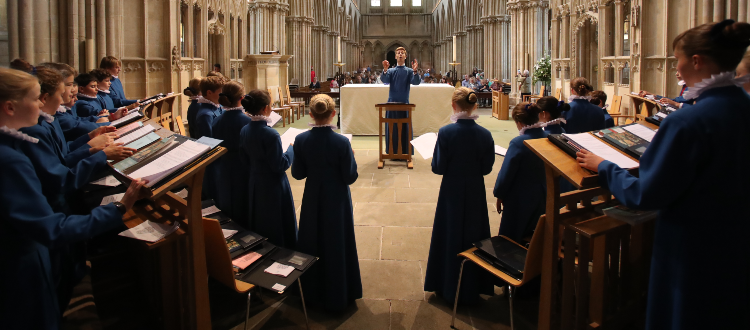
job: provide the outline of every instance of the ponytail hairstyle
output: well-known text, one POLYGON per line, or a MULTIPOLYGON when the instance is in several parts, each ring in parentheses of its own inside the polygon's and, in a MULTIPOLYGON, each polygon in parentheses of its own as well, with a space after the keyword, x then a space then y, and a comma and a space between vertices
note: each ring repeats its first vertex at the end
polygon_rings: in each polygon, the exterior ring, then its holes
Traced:
POLYGON ((267 91, 256 89, 251 91, 246 95, 242 99, 241 104, 247 114, 255 116, 256 115, 260 115, 263 109, 265 109, 271 102, 270 96, 267 91))
POLYGON ((201 95, 201 88, 200 86, 201 82, 201 78, 193 78, 189 81, 188 88, 187 86, 183 92, 183 94, 189 97, 193 97, 201 95))
POLYGON ((8 101, 18 102, 24 99, 35 86, 39 84, 37 78, 24 71, 0 67, 0 103, 8 101))
POLYGON ((314 119, 324 119, 330 116, 335 109, 335 103, 331 97, 325 94, 318 94, 313 96, 310 102, 310 112, 314 119))
POLYGON ((522 124, 526 126, 536 124, 539 120, 539 115, 542 110, 537 104, 529 103, 518 103, 514 108, 512 112, 512 117, 514 121, 522 124))
POLYGON ((455 89, 452 98, 452 102, 454 103, 462 110, 469 112, 473 111, 477 104, 478 98, 475 92, 468 88, 464 87, 460 87, 455 89))
POLYGON ((238 101, 242 100, 244 93, 244 86, 240 83, 235 81, 231 81, 223 86, 220 94, 219 100, 219 104, 227 108, 235 107, 238 101))
POLYGON ((551 96, 546 96, 539 99, 536 104, 541 110, 550 114, 550 120, 556 119, 560 117, 562 113, 570 109, 570 105, 562 101, 558 101, 555 97, 551 96))
POLYGON ((586 78, 582 77, 577 77, 570 82, 570 86, 576 95, 580 96, 584 96, 588 95, 589 92, 593 91, 593 87, 589 84, 589 82, 586 78))
POLYGON ((690 29, 678 35, 673 42, 673 50, 680 50, 687 58, 697 55, 704 56, 709 59, 723 71, 733 71, 741 61, 750 43, 750 24, 742 22, 736 22, 732 20, 726 20, 716 23, 707 23, 690 29))
POLYGON ((36 76, 41 88, 40 95, 48 94, 49 95, 53 95, 60 88, 63 83, 62 75, 55 70, 45 67, 37 67, 37 72, 36 76))

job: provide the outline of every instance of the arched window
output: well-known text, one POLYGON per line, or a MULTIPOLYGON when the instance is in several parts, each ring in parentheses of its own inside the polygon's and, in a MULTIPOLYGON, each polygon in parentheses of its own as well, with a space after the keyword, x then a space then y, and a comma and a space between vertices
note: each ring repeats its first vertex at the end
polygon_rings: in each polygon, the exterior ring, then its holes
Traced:
POLYGON ((413 7, 422 6, 422 0, 412 0, 412 5, 413 7))
POLYGON ((371 6, 376 7, 380 7, 381 5, 381 1, 379 0, 371 0, 371 6))
POLYGON ((403 6, 403 0, 390 0, 390 6, 393 7, 399 7, 403 6))

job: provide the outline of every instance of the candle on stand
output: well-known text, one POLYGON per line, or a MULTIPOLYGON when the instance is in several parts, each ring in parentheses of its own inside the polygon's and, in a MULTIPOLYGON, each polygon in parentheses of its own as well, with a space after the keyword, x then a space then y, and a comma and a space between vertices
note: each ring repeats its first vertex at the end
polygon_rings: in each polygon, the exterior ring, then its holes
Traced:
POLYGON ((338 57, 338 63, 341 63, 341 43, 340 36, 337 36, 338 57))
POLYGON ((453 61, 455 64, 457 59, 456 52, 457 54, 456 41, 456 37, 454 34, 453 39, 453 61))

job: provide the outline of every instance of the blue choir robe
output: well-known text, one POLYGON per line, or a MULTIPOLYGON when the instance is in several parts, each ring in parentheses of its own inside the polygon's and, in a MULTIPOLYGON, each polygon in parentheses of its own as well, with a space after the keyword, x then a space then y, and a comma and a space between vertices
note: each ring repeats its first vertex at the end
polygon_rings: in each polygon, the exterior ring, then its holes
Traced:
POLYGON ((546 174, 543 161, 524 144, 524 140, 546 138, 548 133, 539 128, 525 130, 523 135, 518 136, 511 141, 500 171, 497 178, 493 193, 495 197, 502 200, 503 204, 502 218, 499 230, 499 235, 503 235, 517 242, 521 242, 523 238, 531 236, 541 215, 545 213, 546 199, 546 174))
POLYGON ((664 121, 640 161, 639 176, 634 176, 609 161, 603 161, 598 167, 599 183, 627 207, 646 210, 658 210, 654 238, 648 295, 646 329, 750 329, 750 245, 746 234, 750 231, 746 203, 750 177, 747 172, 750 161, 750 131, 745 127, 750 120, 750 97, 741 87, 729 86, 706 90, 696 100, 695 104, 670 114, 664 121))
POLYGON ((118 77, 113 76, 110 80, 111 83, 110 88, 110 96, 113 100, 117 100, 115 104, 122 104, 119 106, 126 106, 137 102, 137 100, 130 100, 126 99, 123 86, 121 82, 118 77))
POLYGON ((242 151, 240 133, 243 127, 250 123, 251 119, 241 110, 226 111, 215 120, 213 126, 214 138, 222 140, 221 146, 227 148, 227 153, 216 161, 216 192, 215 199, 216 205, 238 223, 244 224, 248 223, 248 200, 249 168, 250 163, 247 154, 242 151))
POLYGON ((191 100, 190 104, 187 110, 188 129, 190 137, 194 137, 196 136, 195 127, 197 125, 195 119, 196 121, 196 115, 200 107, 200 105, 197 100, 191 100))
POLYGON ((615 126, 614 118, 610 115, 606 108, 602 108, 605 120, 605 127, 603 128, 610 128, 615 126))
POLYGON ((0 260, 4 270, 0 274, 0 317, 3 329, 55 329, 59 327, 62 314, 58 301, 53 265, 56 257, 50 256, 50 248, 57 248, 64 245, 88 239, 95 235, 112 230, 126 229, 122 222, 122 216, 113 204, 96 207, 89 215, 75 215, 67 216, 62 213, 55 213, 48 203, 42 191, 43 187, 35 172, 35 167, 21 149, 24 144, 32 144, 0 133, 0 187, 0 260))
POLYGON ((306 179, 301 208, 299 238, 297 246, 299 251, 321 258, 304 274, 303 290, 307 301, 330 311, 342 311, 355 300, 362 297, 362 288, 353 221, 353 210, 349 186, 358 179, 357 165, 348 139, 327 127, 316 127, 297 136, 293 148, 296 155, 292 167, 292 176, 298 180, 306 179))
POLYGON ((110 111, 111 112, 116 112, 119 108, 123 107, 122 102, 118 99, 116 105, 114 99, 111 98, 111 93, 104 92, 106 91, 99 90, 97 94, 97 99, 99 102, 101 107, 110 111))
POLYGON ((562 126, 568 134, 575 134, 584 132, 588 132, 605 128, 605 118, 601 108, 584 99, 575 99, 570 103, 570 109, 562 114, 566 120, 566 123, 562 126))
MULTIPOLYGON (((409 103, 410 85, 419 85, 421 81, 418 75, 414 74, 413 69, 402 66, 396 66, 395 68, 391 68, 381 75, 382 82, 389 85, 389 97, 388 102, 392 102, 409 103)), ((403 124, 401 128, 401 142, 403 154, 407 154, 410 141, 413 139, 413 134, 409 134, 409 130, 408 125, 403 124)), ((386 125, 385 133, 386 143, 386 152, 388 153, 392 143, 391 141, 397 141, 398 137, 398 130, 390 131, 390 125, 386 125)), ((408 118, 407 112, 401 111, 386 111, 386 118, 408 118)), ((394 142, 395 154, 398 150, 398 142, 394 142)))
POLYGON ((277 131, 267 126, 267 121, 254 121, 242 128, 240 135, 240 146, 245 156, 250 161, 249 170, 249 177, 248 184, 244 187, 247 191, 247 222, 239 224, 267 238, 273 244, 295 250, 297 238, 297 230, 296 211, 290 185, 286 173, 294 159, 294 151, 290 146, 285 153, 281 145, 280 137, 277 131))
POLYGON ((89 133, 99 127, 109 125, 109 122, 99 123, 95 122, 99 118, 95 116, 85 117, 78 117, 72 110, 68 110, 63 112, 58 111, 54 116, 60 127, 66 140, 71 141, 75 140, 89 133))
POLYGON ((90 97, 85 95, 79 94, 79 100, 75 102, 76 113, 78 117, 84 117, 97 116, 104 109, 99 101, 96 97, 90 97))
POLYGON ((566 133, 565 129, 559 123, 557 124, 549 125, 544 128, 544 131, 548 133, 549 134, 561 134, 566 133))
MULTIPOLYGON (((484 179, 491 172, 495 161, 494 142, 490 132, 471 119, 459 119, 456 123, 442 127, 439 131, 432 162, 432 170, 434 174, 443 175, 442 179, 432 233, 424 287, 424 291, 433 291, 451 303, 454 302, 461 261, 457 254, 471 248, 474 243, 491 237, 484 179)), ((493 294, 492 276, 472 265, 466 264, 464 271, 459 302, 466 304, 477 303, 480 294, 493 294)))
MULTIPOLYGON (((198 139, 204 136, 213 138, 212 126, 215 119, 223 113, 222 107, 216 107, 210 103, 201 103, 199 106, 199 110, 196 114, 195 127, 193 129, 196 134, 190 136, 195 139, 198 139)), ((204 176, 202 195, 204 199, 212 199, 216 197, 216 168, 215 164, 210 164, 206 169, 204 176)), ((190 125, 191 128, 194 125, 190 125)))

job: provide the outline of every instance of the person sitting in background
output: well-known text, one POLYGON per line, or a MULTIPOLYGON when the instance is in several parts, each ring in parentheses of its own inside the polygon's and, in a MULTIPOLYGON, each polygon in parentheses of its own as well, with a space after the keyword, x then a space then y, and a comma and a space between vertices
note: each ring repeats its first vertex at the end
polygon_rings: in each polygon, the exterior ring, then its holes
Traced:
POLYGON ((311 84, 309 86, 310 89, 320 89, 320 84, 317 77, 311 82, 311 84))
MULTIPOLYGON (((521 98, 523 101, 523 97, 527 95, 531 95, 531 80, 529 77, 529 72, 528 70, 524 70, 521 74, 517 76, 516 80, 518 84, 518 88, 521 94, 521 98)), ((520 69, 519 72, 520 74, 520 69)))
POLYGON ((502 88, 502 83, 495 79, 491 86, 490 85, 492 91, 500 91, 502 88))
POLYGON ((469 79, 469 83, 467 87, 468 88, 472 90, 476 90, 478 86, 476 79, 477 78, 471 77, 469 79))
POLYGON ((462 87, 465 87, 470 88, 470 84, 469 77, 468 75, 464 75, 464 78, 461 83, 462 87))
POLYGON ((332 79, 334 80, 331 80, 330 85, 331 88, 339 88, 339 85, 336 79, 332 79))
MULTIPOLYGON (((489 85, 486 79, 480 81, 475 89, 475 92, 490 92, 491 90, 489 85)), ((479 98, 479 106, 482 107, 486 107, 491 99, 487 98, 479 98)))
POLYGON ((607 96, 605 92, 597 90, 590 93, 591 98, 589 102, 602 108, 604 114, 605 120, 605 128, 609 128, 615 126, 614 120, 609 113, 606 108, 607 108, 606 102, 607 100, 607 96))

